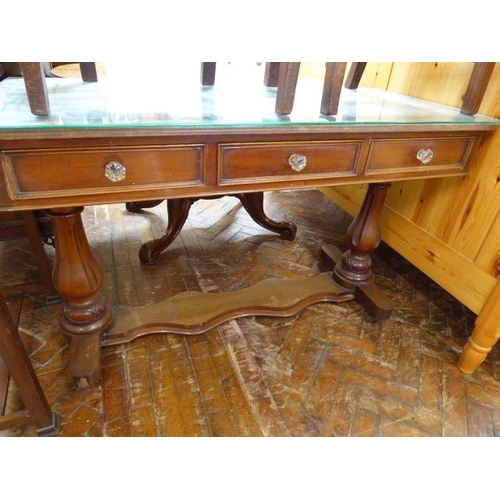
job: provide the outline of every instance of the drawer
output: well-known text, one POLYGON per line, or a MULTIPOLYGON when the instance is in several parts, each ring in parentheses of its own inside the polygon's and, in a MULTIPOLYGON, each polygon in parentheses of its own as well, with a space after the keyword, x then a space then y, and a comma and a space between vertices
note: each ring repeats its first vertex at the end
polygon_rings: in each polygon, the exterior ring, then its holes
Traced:
POLYGON ((6 173, 9 195, 12 199, 62 196, 91 193, 108 193, 118 191, 133 191, 202 184, 204 180, 204 145, 180 145, 178 146, 157 146, 42 150, 6 151, 2 153, 2 161, 6 173))
POLYGON ((456 171, 464 170, 475 137, 456 137, 458 138, 428 139, 423 138, 413 139, 387 140, 373 140, 369 151, 366 168, 366 174, 395 173, 399 170, 404 172, 419 171, 441 171, 445 169, 456 171))
POLYGON ((219 155, 218 178, 220 184, 240 184, 247 183, 249 179, 264 182, 332 178, 352 175, 356 175, 356 166, 362 141, 323 141, 319 142, 250 143, 232 144, 219 144, 219 155))

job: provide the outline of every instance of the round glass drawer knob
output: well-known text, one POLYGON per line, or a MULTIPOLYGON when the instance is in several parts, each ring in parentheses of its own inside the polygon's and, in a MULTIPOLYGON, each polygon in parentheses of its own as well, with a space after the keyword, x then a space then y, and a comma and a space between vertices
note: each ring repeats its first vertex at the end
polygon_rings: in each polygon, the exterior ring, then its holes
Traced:
POLYGON ((289 157, 288 162, 292 169, 298 172, 302 171, 306 166, 307 162, 307 158, 305 155, 299 154, 293 154, 289 157))
POLYGON ((422 164, 426 164, 430 162, 433 158, 434 154, 432 150, 430 149, 421 149, 417 152, 416 157, 422 164))
POLYGON ((105 167, 105 176, 113 182, 116 182, 124 180, 126 176, 126 167, 117 161, 113 161, 108 163, 105 167))

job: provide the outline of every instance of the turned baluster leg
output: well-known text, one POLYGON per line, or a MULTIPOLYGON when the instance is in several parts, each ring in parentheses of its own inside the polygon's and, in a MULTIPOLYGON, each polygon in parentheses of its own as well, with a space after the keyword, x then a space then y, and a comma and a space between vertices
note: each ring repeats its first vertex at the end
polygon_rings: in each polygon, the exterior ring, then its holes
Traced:
POLYGON ((163 250, 167 248, 178 235, 186 221, 189 214, 189 210, 191 206, 198 198, 183 198, 181 199, 175 199, 167 200, 168 223, 165 234, 159 239, 149 241, 142 245, 139 254, 140 260, 145 263, 152 263, 158 258, 163 250))
POLYGON ((381 238, 380 220, 386 194, 391 183, 375 183, 369 185, 365 199, 359 213, 349 227, 347 234, 347 242, 350 249, 343 254, 341 262, 334 267, 334 277, 341 284, 349 288, 373 283, 373 274, 371 268, 372 261, 370 255, 379 245, 381 238))
POLYGON ((63 209, 54 209, 47 212, 52 219, 56 250, 53 271, 54 284, 64 299, 63 312, 61 319, 61 328, 70 340, 70 373, 74 378, 78 388, 83 388, 96 384, 100 378, 100 336, 111 329, 113 322, 112 314, 101 291, 103 272, 88 243, 81 218, 82 207, 63 209))
POLYGON ((500 280, 498 280, 495 287, 486 302, 476 320, 474 329, 471 335, 463 349, 458 365, 459 369, 466 373, 473 373, 479 365, 483 362, 490 351, 500 338, 500 280))
POLYGON ((371 267, 372 263, 370 255, 379 245, 381 237, 380 221, 385 198, 390 183, 375 183, 370 184, 362 206, 357 216, 351 224, 347 233, 347 242, 349 246, 349 250, 342 254, 333 247, 326 246, 322 249, 323 257, 336 263, 333 269, 333 276, 336 281, 343 286, 354 291, 357 301, 362 304, 372 319, 383 320, 390 316, 392 310, 396 307, 396 303, 389 298, 374 284, 373 275, 371 267))

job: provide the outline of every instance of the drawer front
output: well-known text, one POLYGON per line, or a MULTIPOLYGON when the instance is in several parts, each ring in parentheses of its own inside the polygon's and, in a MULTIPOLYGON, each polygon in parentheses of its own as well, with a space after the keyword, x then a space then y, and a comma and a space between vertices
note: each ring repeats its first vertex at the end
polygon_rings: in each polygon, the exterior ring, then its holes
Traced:
POLYGON ((125 147, 97 149, 34 150, 6 152, 2 154, 2 161, 6 172, 9 194, 12 199, 38 198, 93 193, 108 193, 118 191, 134 191, 165 187, 169 188, 202 184, 204 180, 204 145, 174 146, 125 147))
POLYGON ((436 139, 427 139, 373 140, 370 149, 367 161, 366 174, 395 173, 399 170, 403 172, 441 170, 461 171, 465 169, 468 156, 474 141, 474 137, 460 137, 456 138, 436 139))
POLYGON ((357 162, 362 141, 324 141, 318 142, 255 143, 229 144, 219 144, 219 155, 218 178, 220 184, 240 184, 247 183, 249 179, 265 182, 302 180, 324 178, 331 178, 355 175, 357 162))

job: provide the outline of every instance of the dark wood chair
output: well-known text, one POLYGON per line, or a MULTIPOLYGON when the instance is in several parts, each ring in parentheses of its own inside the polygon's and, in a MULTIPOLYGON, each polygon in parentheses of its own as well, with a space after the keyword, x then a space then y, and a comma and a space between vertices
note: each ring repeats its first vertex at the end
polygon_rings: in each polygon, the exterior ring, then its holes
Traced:
MULTIPOLYGON (((31 112, 36 115, 44 116, 50 114, 50 106, 46 83, 46 77, 53 77, 51 63, 37 62, 19 62, 17 66, 11 63, 10 68, 10 72, 6 70, 6 74, 16 74, 17 70, 24 79, 26 90, 31 112)), ((86 82, 98 82, 96 64, 93 62, 79 62, 82 80, 86 82)))
POLYGON ((466 92, 462 98, 463 102, 461 109, 461 113, 469 115, 475 115, 478 111, 490 80, 496 63, 494 62, 475 62, 472 71, 466 92))
MULTIPOLYGON (((270 87, 277 87, 277 95, 275 113, 282 115, 287 115, 292 113, 301 62, 267 62, 265 68, 264 85, 270 87)), ((347 62, 327 62, 323 88, 323 92, 320 109, 321 113, 327 115, 336 115, 347 66, 347 62)), ((360 81, 367 63, 363 62, 352 63, 345 82, 345 88, 356 89, 360 81)), ((204 62, 201 67, 201 84, 206 85, 213 85, 215 81, 216 69, 216 63, 212 62, 208 63, 204 62)))
POLYGON ((18 326, 22 302, 22 292, 17 292, 10 297, 9 303, 0 292, 0 430, 18 426, 35 425, 39 436, 51 436, 59 433, 60 425, 58 415, 52 412, 18 332, 18 326), (23 403, 23 409, 6 414, 8 393, 12 387, 10 382, 14 382, 23 403))
MULTIPOLYGON (((278 65, 276 113, 288 115, 292 112, 294 103, 296 90, 300 67, 301 62, 281 62, 279 63, 267 63, 267 65, 278 65)), ((338 111, 338 107, 346 70, 347 62, 325 62, 326 70, 324 80, 322 98, 320 108, 320 113, 327 115, 335 115, 338 111)), ((344 85, 347 89, 357 89, 367 63, 365 62, 357 62, 352 64, 344 85)))
MULTIPOLYGON (((345 77, 344 87, 350 89, 357 89, 367 64, 366 62, 353 62, 346 77, 345 76, 347 62, 327 62, 320 111, 324 115, 335 115, 338 111, 338 106, 343 82, 345 77)), ((300 62, 282 62, 280 63, 267 63, 270 67, 266 74, 270 73, 279 74, 273 81, 274 85, 278 87, 277 92, 276 113, 286 115, 292 113, 300 66, 300 62)), ((477 113, 485 93, 495 65, 495 62, 475 62, 471 74, 467 90, 463 97, 462 114, 473 115, 477 113)))

